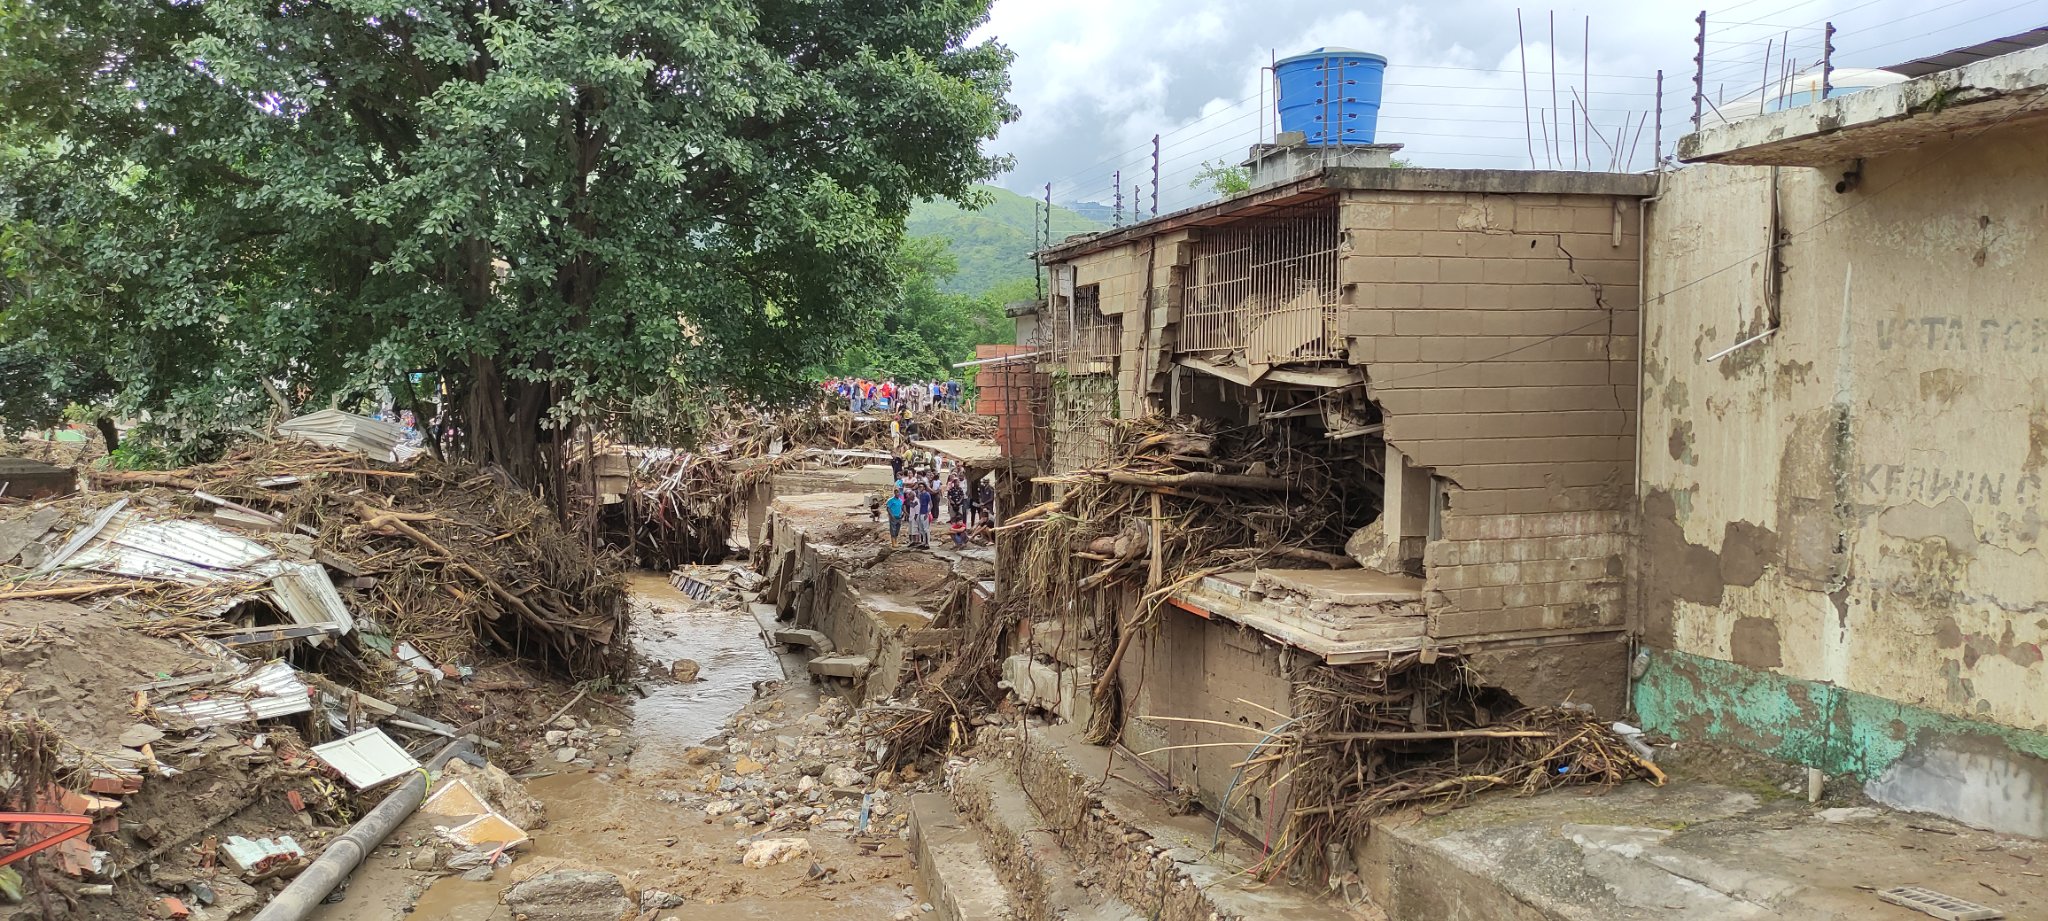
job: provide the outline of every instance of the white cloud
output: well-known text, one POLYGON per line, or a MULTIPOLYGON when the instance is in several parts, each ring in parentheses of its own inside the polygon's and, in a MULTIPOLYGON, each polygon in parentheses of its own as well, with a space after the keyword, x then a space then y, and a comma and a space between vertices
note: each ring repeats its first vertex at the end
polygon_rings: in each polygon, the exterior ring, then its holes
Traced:
MULTIPOLYGON (((1273 125, 1260 111, 1261 69, 1271 58, 1327 45, 1361 48, 1390 58, 1378 139, 1408 145, 1404 155, 1424 166, 1523 168, 1529 166, 1514 4, 1498 0, 1381 4, 1363 10, 1307 0, 999 0, 981 35, 1001 40, 1017 53, 1012 98, 1024 113, 990 147, 1018 157, 1018 168, 1002 184, 1036 196, 1053 180, 1057 200, 1109 200, 1113 170, 1124 170, 1124 187, 1149 182, 1151 137, 1162 135, 1162 211, 1194 200, 1186 183, 1204 160, 1240 158, 1273 125)), ((1589 98, 1598 139, 1580 139, 1581 160, 1605 169, 1624 117, 1636 152, 1632 167, 1648 167, 1653 130, 1633 142, 1639 124, 1654 111, 1653 74, 1664 68, 1664 138, 1667 148, 1690 123, 1696 5, 1665 0, 1599 0, 1556 12, 1560 138, 1550 160, 1572 155, 1572 87, 1589 98), (1593 28, 1590 54, 1583 39, 1587 15, 1593 28), (1592 71, 1589 97, 1581 72, 1592 71)), ((1933 9, 1920 0, 1711 0, 1708 92, 1740 96, 1762 79, 1763 44, 1792 33, 1794 57, 1809 65, 1817 58, 1818 25, 1836 13, 1838 61, 1847 66, 1879 66, 2029 28, 2031 10, 2008 10, 2009 0, 1967 0, 1933 9)), ((1551 110, 1549 10, 1525 8, 1531 135, 1551 110)))

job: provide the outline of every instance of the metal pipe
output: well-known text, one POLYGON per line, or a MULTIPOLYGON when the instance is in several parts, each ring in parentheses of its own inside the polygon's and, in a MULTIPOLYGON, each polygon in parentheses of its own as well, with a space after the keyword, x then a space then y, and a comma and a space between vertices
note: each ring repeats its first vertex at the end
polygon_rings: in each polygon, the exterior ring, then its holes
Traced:
POLYGON ((410 775, 367 815, 327 846, 324 852, 256 915, 254 921, 300 921, 310 915, 332 891, 356 869, 376 847, 419 808, 429 788, 428 772, 439 770, 455 757, 474 758, 474 751, 467 741, 456 741, 443 748, 424 770, 410 775))

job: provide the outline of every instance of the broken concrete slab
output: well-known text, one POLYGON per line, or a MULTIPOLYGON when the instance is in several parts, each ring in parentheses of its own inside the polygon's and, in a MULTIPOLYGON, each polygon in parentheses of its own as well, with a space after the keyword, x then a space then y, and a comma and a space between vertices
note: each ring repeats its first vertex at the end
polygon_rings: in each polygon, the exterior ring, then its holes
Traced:
POLYGON ((826 677, 835 677, 855 679, 864 677, 873 665, 867 656, 839 655, 826 655, 811 659, 807 666, 813 674, 826 677))
POLYGON ((1020 916, 973 829, 961 817, 943 794, 930 793, 911 796, 909 809, 911 848, 916 855, 919 880, 939 921, 1016 921, 1020 916))
POLYGON ((1310 599, 1345 605, 1363 605, 1422 600, 1424 592, 1424 580, 1419 577, 1360 569, 1341 570, 1319 569, 1259 569, 1254 582, 1254 590, 1271 591, 1276 588, 1296 592, 1310 599))
POLYGON ((834 649, 832 641, 820 631, 809 629, 778 629, 773 635, 777 643, 804 648, 816 649, 829 653, 834 649))

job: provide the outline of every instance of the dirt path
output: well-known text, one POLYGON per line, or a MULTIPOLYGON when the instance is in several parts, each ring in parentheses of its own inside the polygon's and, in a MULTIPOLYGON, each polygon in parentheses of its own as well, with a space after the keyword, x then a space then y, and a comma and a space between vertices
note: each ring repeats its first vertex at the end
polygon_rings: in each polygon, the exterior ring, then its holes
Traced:
MULTIPOLYGON (((612 727, 601 718, 575 732, 593 748, 562 765, 545 739, 505 740, 547 747, 535 761, 549 769, 528 780, 527 791, 546 805, 548 820, 512 864, 487 881, 465 881, 457 871, 434 869, 451 851, 420 818, 401 829, 358 873, 343 902, 323 908, 314 921, 394 921, 408 916, 439 921, 512 921, 515 911, 501 900, 508 887, 556 870, 585 869, 615 874, 635 904, 625 917, 690 921, 785 918, 807 914, 851 921, 890 921, 924 914, 901 830, 904 791, 890 778, 869 778, 856 769, 854 726, 842 701, 821 699, 807 680, 785 684, 775 654, 764 647, 750 614, 693 601, 656 575, 634 578, 635 644, 660 667, 680 657, 701 663, 701 680, 685 684, 669 679, 664 668, 639 682, 647 693, 612 727), (740 863, 751 842, 785 838, 807 841, 812 855, 757 869, 740 863), (869 810, 868 834, 856 833, 863 802, 869 810)), ((527 909, 531 921, 550 921, 547 912, 527 909)))

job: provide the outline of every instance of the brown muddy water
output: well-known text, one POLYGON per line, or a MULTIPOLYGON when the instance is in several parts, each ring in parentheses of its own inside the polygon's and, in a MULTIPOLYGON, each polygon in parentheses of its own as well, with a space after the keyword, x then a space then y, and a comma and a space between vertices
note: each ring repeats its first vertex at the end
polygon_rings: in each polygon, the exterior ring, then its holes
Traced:
MULTIPOLYGON (((890 919, 918 902, 908 861, 872 862, 842 851, 846 842, 814 838, 822 860, 841 855, 868 885, 820 888, 806 884, 805 867, 793 864, 757 870, 735 865, 734 831, 709 824, 700 810, 664 803, 660 794, 704 769, 685 766, 681 753, 722 731, 727 720, 770 682, 783 682, 783 669, 748 612, 710 607, 675 590, 663 576, 646 572, 632 577, 630 588, 636 609, 633 639, 640 654, 663 667, 681 657, 700 662, 700 681, 684 684, 663 677, 639 682, 647 694, 633 702, 629 732, 637 746, 629 763, 592 770, 571 768, 528 780, 528 791, 546 804, 549 820, 510 868, 489 882, 468 882, 453 874, 432 881, 421 891, 422 874, 406 869, 404 857, 431 843, 412 825, 402 828, 355 876, 343 902, 323 907, 311 921, 395 921, 406 918, 440 921, 509 921, 511 914, 498 898, 514 881, 558 865, 617 873, 630 891, 649 887, 694 893, 688 904, 659 913, 675 921, 741 921, 789 918, 794 911, 848 919, 890 919)), ((807 682, 780 691, 802 707, 816 704, 807 682)))

